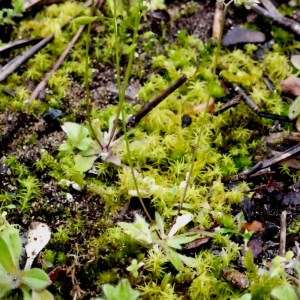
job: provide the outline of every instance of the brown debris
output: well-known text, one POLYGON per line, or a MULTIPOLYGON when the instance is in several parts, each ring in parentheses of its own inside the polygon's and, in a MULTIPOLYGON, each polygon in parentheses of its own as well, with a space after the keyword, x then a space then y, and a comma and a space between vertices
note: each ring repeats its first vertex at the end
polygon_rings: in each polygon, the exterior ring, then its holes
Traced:
POLYGON ((281 213, 280 222, 280 242, 279 255, 283 257, 285 256, 286 248, 286 219, 287 213, 288 212, 284 211, 281 213))
POLYGON ((241 273, 234 269, 229 267, 222 269, 221 275, 226 281, 235 287, 241 290, 246 289, 249 287, 249 280, 247 276, 245 274, 241 273))
POLYGON ((248 242, 247 246, 250 250, 251 251, 254 258, 257 258, 262 251, 263 250, 261 245, 257 242, 252 240, 248 242))
MULTIPOLYGON (((187 249, 193 249, 198 247, 202 245, 207 243, 210 239, 210 237, 206 236, 204 236, 189 243, 185 244, 184 248, 187 249)), ((203 235, 203 230, 202 230, 199 228, 193 228, 188 231, 190 232, 197 232, 203 235)))
POLYGON ((241 227, 244 232, 246 230, 251 231, 255 233, 259 232, 263 232, 265 227, 261 222, 255 220, 251 223, 247 222, 243 222, 241 227))
POLYGON ((215 7, 214 17, 213 24, 213 28, 212 37, 216 39, 219 39, 221 30, 221 23, 224 6, 225 5, 221 2, 216 2, 215 7))
POLYGON ((258 5, 253 5, 251 8, 252 10, 261 15, 274 21, 282 27, 286 29, 299 36, 300 34, 300 24, 294 20, 283 16, 279 12, 270 0, 263 0, 262 2, 266 9, 258 5))
POLYGON ((282 81, 281 82, 280 84, 283 92, 286 93, 292 94, 296 96, 299 96, 300 94, 300 78, 299 78, 295 76, 291 76, 282 81))
POLYGON ((195 106, 190 110, 189 109, 188 113, 195 114, 199 113, 200 112, 204 112, 207 104, 207 112, 209 113, 213 111, 215 107, 215 103, 213 99, 211 98, 208 103, 208 104, 205 102, 195 106))

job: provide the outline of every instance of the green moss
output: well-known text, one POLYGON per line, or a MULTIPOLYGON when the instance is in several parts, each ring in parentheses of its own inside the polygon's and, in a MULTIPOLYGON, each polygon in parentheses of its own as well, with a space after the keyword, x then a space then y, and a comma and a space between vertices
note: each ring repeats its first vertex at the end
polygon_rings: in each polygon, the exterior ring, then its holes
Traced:
POLYGON ((249 289, 251 293, 252 297, 252 299, 258 300, 271 299, 270 294, 273 288, 274 288, 281 285, 282 281, 278 276, 275 276, 271 277, 267 274, 258 275, 258 267, 254 264, 252 253, 249 249, 246 253, 244 260, 244 265, 247 271, 247 275, 249 279, 250 283, 250 285, 249 289))

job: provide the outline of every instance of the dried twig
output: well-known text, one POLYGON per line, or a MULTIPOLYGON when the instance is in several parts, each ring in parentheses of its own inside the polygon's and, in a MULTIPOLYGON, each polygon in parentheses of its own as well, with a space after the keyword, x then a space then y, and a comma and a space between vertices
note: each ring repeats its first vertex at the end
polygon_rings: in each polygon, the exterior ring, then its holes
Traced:
MULTIPOLYGON (((223 182, 230 181, 238 181, 247 179, 251 175, 256 174, 261 168, 263 164, 262 162, 258 162, 256 165, 236 175, 226 177, 222 179, 223 182)), ((259 173, 259 176, 263 174, 259 173)), ((257 174, 256 176, 258 176, 257 174)))
MULTIPOLYGON (((287 18, 283 16, 279 13, 273 13, 274 9, 272 7, 272 11, 265 9, 262 7, 258 5, 254 5, 250 8, 252 8, 252 10, 261 15, 270 19, 284 27, 295 34, 300 36, 300 24, 297 22, 291 19, 287 18)), ((263 2, 266 8, 265 2, 266 4, 268 1, 268 9, 270 5, 274 5, 268 0, 263 2)), ((274 7, 276 11, 278 10, 274 7)))
POLYGON ((244 102, 257 114, 262 117, 274 120, 278 120, 284 122, 292 122, 292 120, 291 120, 286 116, 277 115, 266 112, 261 112, 260 109, 245 92, 245 91, 236 84, 232 84, 232 85, 234 89, 239 95, 243 97, 244 102))
POLYGON ((286 211, 284 211, 281 213, 280 222, 280 240, 279 255, 281 256, 285 256, 286 248, 286 215, 287 215, 286 211))
POLYGON ((28 0, 26 1, 25 1, 23 5, 24 9, 25 10, 26 10, 31 7, 35 5, 40 1, 42 0, 28 0))
POLYGON ((50 34, 42 40, 40 42, 24 52, 22 55, 20 55, 14 59, 13 58, 13 62, 10 62, 1 69, 0 76, 0 83, 4 80, 11 74, 21 65, 24 63, 32 56, 42 48, 46 46, 54 37, 54 34, 50 34))
MULTIPOLYGON (((146 104, 139 112, 130 118, 127 122, 126 127, 128 131, 131 128, 136 126, 144 116, 145 116, 153 109, 159 104, 173 92, 183 84, 187 79, 186 75, 184 73, 180 78, 165 90, 151 102, 146 104)), ((123 130, 120 130, 116 135, 115 140, 124 134, 123 130)))
POLYGON ((264 81, 269 90, 270 90, 273 94, 276 90, 273 84, 269 78, 268 76, 264 75, 263 78, 264 81))
MULTIPOLYGON (((54 37, 54 34, 51 34, 41 40, 40 42, 24 52, 23 53, 23 54, 13 59, 13 62, 11 61, 3 67, 0 71, 0 83, 4 80, 11 74, 20 66, 24 63, 32 56, 42 48, 46 46, 54 37)), ((85 8, 91 5, 92 0, 88 0, 84 5, 85 8)), ((60 28, 62 28, 62 29, 66 27, 76 16, 75 16, 60 28)))
MULTIPOLYGON (((236 175, 226 177, 222 179, 223 182, 234 181, 244 180, 250 177, 253 177, 254 174, 252 174, 253 170, 258 171, 259 167, 260 168, 262 172, 265 168, 269 167, 274 164, 291 156, 295 154, 300 151, 300 144, 297 145, 292 147, 279 155, 267 160, 266 161, 257 163, 255 166, 251 168, 236 175)), ((255 173, 256 174, 259 172, 255 173)))
POLYGON ((37 39, 22 39, 11 42, 8 43, 0 47, 0 53, 3 52, 7 51, 11 51, 12 49, 16 49, 27 46, 34 43, 38 42, 42 40, 41 38, 37 39))
POLYGON ((262 168, 265 168, 270 166, 293 155, 299 152, 300 150, 300 144, 298 144, 294 146, 285 151, 279 155, 272 158, 263 162, 262 168))
POLYGON ((213 112, 214 115, 217 115, 224 112, 229 109, 236 106, 242 102, 242 98, 241 95, 237 95, 239 96, 236 96, 232 99, 227 102, 221 107, 213 112))
POLYGON ((270 13, 274 15, 274 16, 281 17, 281 14, 280 13, 271 1, 267 0, 260 0, 260 1, 263 5, 270 13))
POLYGON ((259 112, 258 115, 264 118, 275 120, 277 120, 283 122, 293 122, 293 120, 292 120, 287 116, 280 116, 282 115, 273 114, 265 112, 259 112))
POLYGON ((29 99, 30 100, 37 99, 39 95, 40 92, 46 87, 49 80, 52 75, 60 66, 74 45, 80 36, 83 31, 85 27, 86 26, 81 26, 66 48, 62 54, 60 56, 53 66, 51 70, 47 73, 46 74, 41 82, 37 85, 35 89, 32 93, 29 99))
POLYGON ((237 84, 233 84, 234 89, 238 94, 243 96, 243 99, 248 106, 256 113, 259 113, 260 111, 259 107, 253 102, 250 98, 237 84))
POLYGON ((213 22, 212 37, 218 39, 220 35, 221 27, 221 23, 224 6, 225 5, 221 2, 216 2, 215 7, 214 18, 213 22))
POLYGON ((41 6, 45 6, 48 5, 61 3, 67 1, 65 0, 43 0, 33 1, 36 2, 37 3, 31 3, 32 1, 30 0, 24 2, 24 5, 26 8, 27 9, 33 6, 37 7, 41 6))

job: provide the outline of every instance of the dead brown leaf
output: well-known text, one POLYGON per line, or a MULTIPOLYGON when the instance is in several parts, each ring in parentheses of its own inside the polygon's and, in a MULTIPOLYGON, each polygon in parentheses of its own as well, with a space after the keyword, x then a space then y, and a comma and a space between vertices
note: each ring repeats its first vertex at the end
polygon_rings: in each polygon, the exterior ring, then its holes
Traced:
POLYGON ((282 81, 281 82, 280 84, 283 92, 295 95, 295 96, 299 96, 300 94, 300 78, 293 76, 291 76, 282 81))
POLYGON ((263 232, 265 227, 261 222, 255 220, 251 223, 247 222, 243 222, 241 227, 244 232, 246 230, 251 231, 255 233, 259 232, 263 232))
MULTIPOLYGON (((210 237, 206 236, 204 236, 189 243, 185 244, 184 248, 187 249, 193 249, 198 247, 203 244, 207 243, 210 239, 210 237)), ((201 234, 203 234, 203 230, 199 228, 193 228, 188 231, 190 232, 197 232, 201 234)))
MULTIPOLYGON (((189 112, 191 114, 196 114, 200 112, 204 112, 205 111, 206 103, 204 103, 206 102, 202 103, 193 107, 189 112)), ((209 101, 207 109, 208 114, 209 113, 213 111, 215 107, 215 103, 213 99, 211 98, 209 101)))

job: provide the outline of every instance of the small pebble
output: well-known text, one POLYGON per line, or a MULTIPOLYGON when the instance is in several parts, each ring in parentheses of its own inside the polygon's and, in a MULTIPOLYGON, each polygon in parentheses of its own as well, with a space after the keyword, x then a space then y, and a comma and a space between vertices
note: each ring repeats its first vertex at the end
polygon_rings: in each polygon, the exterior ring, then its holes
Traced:
POLYGON ((192 122, 192 118, 188 115, 183 115, 181 119, 182 123, 182 128, 185 128, 189 126, 192 122))

